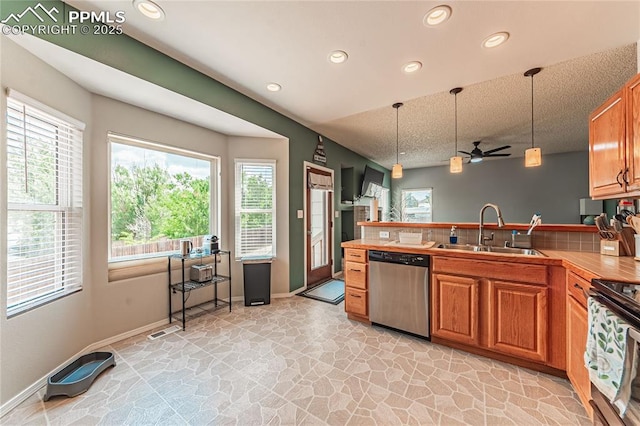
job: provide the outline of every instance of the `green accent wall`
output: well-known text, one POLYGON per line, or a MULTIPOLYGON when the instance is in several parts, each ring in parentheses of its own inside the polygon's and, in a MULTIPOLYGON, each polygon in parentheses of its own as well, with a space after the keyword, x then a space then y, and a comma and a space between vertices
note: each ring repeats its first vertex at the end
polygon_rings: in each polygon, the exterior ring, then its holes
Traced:
MULTIPOLYGON (((105 35, 81 34, 79 23, 76 33, 55 35, 37 34, 40 38, 79 54, 198 101, 279 134, 289 139, 289 196, 290 290, 296 290, 304 285, 304 241, 302 219, 296 219, 296 211, 303 208, 303 192, 302 169, 304 160, 311 162, 318 140, 318 134, 310 129, 237 91, 138 41, 126 35, 105 35)), ((334 169, 337 202, 339 203, 339 190, 341 186, 340 171, 342 165, 349 165, 361 170, 367 164, 385 172, 385 186, 389 187, 390 171, 323 136, 328 168, 334 169)), ((4 19, 12 13, 20 14, 29 6, 34 6, 40 3, 49 10, 54 6, 65 18, 73 8, 58 0, 31 1, 1 0, 0 5, 0 19, 4 19)), ((340 246, 341 222, 335 219, 334 247, 336 255, 335 262, 339 271, 341 262, 340 246)), ((43 24, 29 13, 21 18, 20 25, 38 25, 43 24)))

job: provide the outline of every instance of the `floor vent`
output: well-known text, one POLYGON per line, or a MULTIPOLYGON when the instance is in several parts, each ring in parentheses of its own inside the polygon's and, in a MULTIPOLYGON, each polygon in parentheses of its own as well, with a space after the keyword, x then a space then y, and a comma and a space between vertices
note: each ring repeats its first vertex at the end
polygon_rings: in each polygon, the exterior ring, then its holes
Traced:
POLYGON ((162 330, 161 330, 152 334, 148 335, 149 340, 154 340, 175 332, 180 330, 180 326, 175 325, 162 330))

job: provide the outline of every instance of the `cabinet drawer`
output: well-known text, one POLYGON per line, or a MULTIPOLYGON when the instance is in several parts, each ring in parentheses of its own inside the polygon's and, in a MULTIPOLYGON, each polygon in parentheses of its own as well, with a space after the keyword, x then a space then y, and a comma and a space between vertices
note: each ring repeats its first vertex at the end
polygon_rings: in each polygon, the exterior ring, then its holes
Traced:
POLYGON ((495 261, 476 260, 434 256, 432 259, 432 267, 434 272, 447 273, 455 275, 464 275, 530 283, 539 284, 547 284, 547 269, 544 265, 495 261))
POLYGON ((368 310, 367 291, 347 287, 345 290, 345 312, 365 317, 368 315, 368 310))
POLYGON ((365 264, 347 261, 345 264, 345 285, 349 287, 353 287, 365 290, 367 289, 367 265, 365 264))
POLYGON ((348 261, 362 263, 366 263, 367 261, 367 251, 363 249, 345 249, 345 253, 344 257, 345 261, 348 261))
POLYGON ((587 298, 584 292, 588 292, 591 287, 590 282, 581 277, 575 273, 571 271, 567 271, 567 288, 568 294, 572 296, 580 305, 586 308, 587 304, 587 298))

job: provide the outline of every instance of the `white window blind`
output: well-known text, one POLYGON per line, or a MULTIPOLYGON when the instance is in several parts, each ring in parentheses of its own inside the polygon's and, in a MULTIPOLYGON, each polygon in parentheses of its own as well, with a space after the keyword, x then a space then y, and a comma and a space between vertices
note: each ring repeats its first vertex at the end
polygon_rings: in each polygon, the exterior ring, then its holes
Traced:
POLYGON ((7 100, 6 178, 7 190, 7 314, 11 315, 81 289, 82 283, 82 124, 61 119, 64 115, 54 116, 49 108, 46 112, 31 105, 41 106, 35 101, 31 102, 24 96, 11 91, 7 100))
POLYGON ((276 166, 275 161, 241 160, 236 160, 235 171, 235 225, 236 257, 243 258, 275 256, 275 235, 276 230, 275 217, 275 176, 276 166))

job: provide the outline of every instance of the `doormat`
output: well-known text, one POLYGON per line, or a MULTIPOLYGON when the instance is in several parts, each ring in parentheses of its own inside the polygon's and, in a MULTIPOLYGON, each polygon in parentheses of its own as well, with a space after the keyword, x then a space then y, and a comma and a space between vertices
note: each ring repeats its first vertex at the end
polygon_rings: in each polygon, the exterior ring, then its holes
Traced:
POLYGON ((298 294, 298 295, 309 298, 329 303, 336 305, 345 299, 345 286, 343 280, 332 279, 324 283, 298 294))

